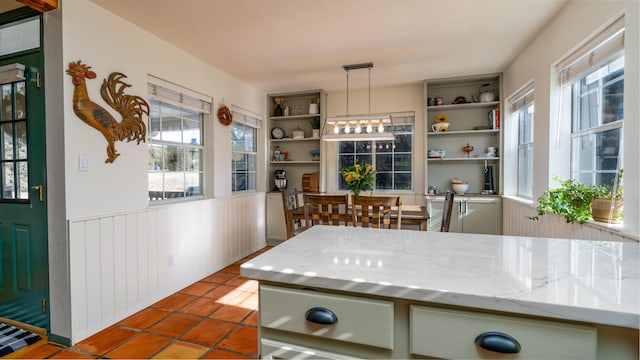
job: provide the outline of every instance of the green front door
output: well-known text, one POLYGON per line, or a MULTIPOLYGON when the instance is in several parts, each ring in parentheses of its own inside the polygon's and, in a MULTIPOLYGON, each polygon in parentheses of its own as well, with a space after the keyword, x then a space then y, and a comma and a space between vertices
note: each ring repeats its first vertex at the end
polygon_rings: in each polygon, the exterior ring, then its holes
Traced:
POLYGON ((0 254, 0 316, 43 328, 49 328, 48 295, 48 266, 46 197, 44 96, 42 56, 39 48, 10 55, 0 56, 0 69, 7 65, 10 69, 25 67, 23 79, 19 75, 14 77, 14 71, 0 72, 0 254))

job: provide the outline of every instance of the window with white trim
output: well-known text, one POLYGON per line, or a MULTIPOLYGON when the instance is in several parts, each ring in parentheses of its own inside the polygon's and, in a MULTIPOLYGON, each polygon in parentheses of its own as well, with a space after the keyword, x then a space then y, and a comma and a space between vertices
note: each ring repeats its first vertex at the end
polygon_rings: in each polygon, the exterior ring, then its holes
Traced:
POLYGON ((203 195, 203 117, 211 111, 211 98, 205 96, 157 78, 150 76, 148 88, 150 110, 148 128, 148 186, 149 200, 153 202, 177 198, 199 196, 203 195))
POLYGON ((534 115, 534 94, 533 85, 530 85, 514 96, 512 101, 509 105, 511 108, 511 114, 513 125, 517 130, 518 135, 517 150, 517 157, 516 194, 521 197, 532 198, 533 188, 533 183, 534 135, 533 131, 534 115))
POLYGON ((624 91, 624 31, 622 19, 608 28, 569 59, 561 63, 561 73, 562 93, 561 106, 565 109, 571 109, 571 178, 588 185, 598 185, 613 188, 618 172, 623 163, 623 152, 622 141, 623 137, 624 91))
POLYGON ((338 159, 337 164, 338 190, 348 190, 340 171, 343 167, 366 162, 372 165, 377 172, 376 177, 375 190, 413 190, 413 146, 415 113, 403 113, 401 114, 392 114, 394 126, 395 140, 361 141, 340 141, 338 145, 338 159))
POLYGON ((232 109, 233 121, 231 125, 232 159, 232 192, 253 191, 257 190, 257 142, 258 130, 261 126, 261 120, 258 115, 252 114, 236 109, 232 109))

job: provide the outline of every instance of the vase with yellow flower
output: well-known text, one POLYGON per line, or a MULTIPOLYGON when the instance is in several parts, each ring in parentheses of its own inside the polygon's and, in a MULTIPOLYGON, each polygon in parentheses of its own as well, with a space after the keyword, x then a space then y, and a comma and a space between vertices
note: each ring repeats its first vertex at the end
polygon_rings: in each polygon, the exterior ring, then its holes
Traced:
POLYGON ((360 162, 362 163, 349 166, 346 166, 341 169, 341 173, 348 189, 356 196, 362 191, 372 190, 375 182, 375 178, 376 170, 373 169, 372 165, 365 162, 360 162))

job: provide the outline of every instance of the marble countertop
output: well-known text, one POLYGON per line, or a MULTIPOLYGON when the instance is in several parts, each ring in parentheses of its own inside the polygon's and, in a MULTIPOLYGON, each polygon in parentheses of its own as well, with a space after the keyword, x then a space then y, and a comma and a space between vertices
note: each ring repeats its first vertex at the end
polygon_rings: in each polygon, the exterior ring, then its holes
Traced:
POLYGON ((471 234, 369 229, 352 227, 314 226, 314 227, 243 264, 240 271, 243 276, 268 281, 458 306, 640 329, 640 244, 630 243, 471 234))

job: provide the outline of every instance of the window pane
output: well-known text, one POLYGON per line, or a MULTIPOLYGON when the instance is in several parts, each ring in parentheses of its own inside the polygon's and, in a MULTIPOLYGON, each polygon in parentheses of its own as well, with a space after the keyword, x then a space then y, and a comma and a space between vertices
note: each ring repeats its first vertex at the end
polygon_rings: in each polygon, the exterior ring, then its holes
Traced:
POLYGON ((376 156, 376 160, 375 167, 378 172, 387 171, 391 172, 392 170, 393 172, 393 156, 390 154, 379 154, 377 155, 376 156))
POLYGON ((412 134, 402 134, 400 135, 396 135, 395 144, 395 152, 411 152, 412 150, 412 134))
POLYGON ((388 172, 380 172, 376 173, 376 181, 375 188, 379 190, 389 190, 393 189, 393 180, 392 173, 388 172))
POLYGON ((26 92, 25 81, 15 83, 16 87, 15 111, 14 113, 15 119, 26 119, 26 104, 25 100, 26 96, 25 97, 26 92))
POLYGON ((200 149, 189 148, 186 152, 186 170, 191 171, 198 171, 202 170, 202 161, 201 163, 202 155, 202 150, 200 149))
POLYGON ((1 131, 2 139, 0 140, 2 143, 2 160, 12 160, 14 157, 13 136, 12 123, 5 123, 1 125, 1 131))
POLYGON ((245 149, 245 144, 244 146, 245 138, 244 125, 236 122, 232 122, 231 136, 232 144, 232 151, 241 151, 245 149))
POLYGON ((12 84, 3 84, 2 87, 2 107, 0 113, 0 120, 13 120, 13 89, 12 84))
POLYGON ((394 176, 394 188, 397 190, 411 190, 411 179, 412 177, 410 173, 396 173, 394 176))
POLYGON ((17 176, 18 182, 18 190, 17 199, 28 199, 29 197, 28 171, 28 163, 25 161, 21 161, 17 163, 17 168, 18 172, 17 176))
POLYGON ((7 25, 0 26, 0 48, 0 56, 40 47, 40 34, 39 17, 34 17, 23 21, 11 23, 7 25))
POLYGON ((27 159, 28 154, 27 151, 27 126, 26 121, 20 121, 16 123, 16 137, 15 141, 17 146, 16 151, 17 151, 16 158, 22 160, 27 159))
POLYGON ((2 182, 3 195, 2 193, 4 199, 15 199, 15 185, 14 163, 3 163, 2 166, 2 177, 3 183, 2 182))
POLYGON ((160 103, 154 101, 150 101, 149 104, 150 108, 149 121, 149 138, 155 140, 161 140, 161 128, 160 107, 160 103))

